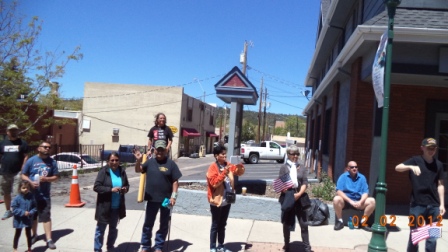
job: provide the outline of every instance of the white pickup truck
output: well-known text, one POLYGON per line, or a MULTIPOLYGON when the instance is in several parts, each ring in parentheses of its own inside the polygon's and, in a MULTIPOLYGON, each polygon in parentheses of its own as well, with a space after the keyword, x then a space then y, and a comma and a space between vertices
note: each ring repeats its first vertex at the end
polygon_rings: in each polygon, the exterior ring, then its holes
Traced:
POLYGON ((286 148, 283 147, 279 144, 275 142, 271 141, 260 142, 262 143, 259 146, 255 145, 246 145, 241 147, 240 151, 241 155, 241 159, 243 159, 246 163, 250 163, 254 164, 258 163, 258 160, 275 160, 279 163, 284 162, 286 152, 286 148))

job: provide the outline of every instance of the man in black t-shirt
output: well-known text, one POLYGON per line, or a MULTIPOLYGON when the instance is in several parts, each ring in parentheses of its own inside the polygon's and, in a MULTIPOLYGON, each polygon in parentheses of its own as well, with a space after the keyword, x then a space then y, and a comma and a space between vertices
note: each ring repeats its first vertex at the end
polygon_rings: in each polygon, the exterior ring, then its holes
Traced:
POLYGON ((182 175, 176 163, 166 156, 167 144, 165 140, 158 140, 154 142, 155 154, 155 158, 148 159, 143 165, 141 164, 142 158, 142 154, 138 151, 136 151, 135 156, 136 158, 135 171, 139 173, 146 173, 146 179, 145 194, 144 198, 147 202, 145 215, 145 219, 142 231, 142 236, 141 240, 142 252, 149 252, 151 248, 152 226, 153 228, 157 214, 160 209, 160 229, 156 232, 154 250, 156 252, 161 252, 167 235, 170 215, 170 208, 174 206, 177 198, 178 184, 178 180, 182 175), (165 199, 169 199, 169 207, 161 206, 165 199))
MULTIPOLYGON (((396 166, 395 171, 402 172, 408 171, 412 187, 410 211, 410 225, 411 231, 421 225, 419 219, 424 218, 426 224, 437 221, 439 217, 445 215, 444 196, 444 179, 443 164, 438 160, 434 158, 437 150, 437 141, 433 138, 426 138, 422 141, 421 148, 423 155, 415 156, 396 166)), ((426 241, 426 251, 436 251, 436 238, 428 238, 426 241)), ((409 252, 418 252, 418 243, 414 245, 410 235, 407 250, 409 252)))
POLYGON ((12 213, 10 208, 11 204, 11 194, 13 189, 14 181, 15 176, 20 172, 22 168, 28 157, 27 155, 28 151, 28 146, 26 142, 18 137, 19 130, 16 124, 12 124, 7 127, 7 137, 0 144, 0 155, 1 159, 0 176, 0 182, 1 192, 4 197, 4 200, 6 211, 2 218, 2 220, 12 217, 12 213))

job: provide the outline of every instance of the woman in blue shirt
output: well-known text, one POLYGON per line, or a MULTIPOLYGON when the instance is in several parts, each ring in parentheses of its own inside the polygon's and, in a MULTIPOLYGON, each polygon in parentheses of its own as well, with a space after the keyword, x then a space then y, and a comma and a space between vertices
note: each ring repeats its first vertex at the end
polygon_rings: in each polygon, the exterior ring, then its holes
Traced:
POLYGON ((128 192, 129 188, 129 182, 125 171, 119 164, 119 157, 118 153, 114 152, 107 157, 107 165, 101 168, 94 183, 94 191, 98 193, 96 205, 95 218, 97 222, 94 241, 94 251, 101 251, 106 227, 109 224, 109 231, 106 245, 108 251, 113 250, 118 231, 117 228, 118 221, 126 216, 126 211, 124 194, 128 192))

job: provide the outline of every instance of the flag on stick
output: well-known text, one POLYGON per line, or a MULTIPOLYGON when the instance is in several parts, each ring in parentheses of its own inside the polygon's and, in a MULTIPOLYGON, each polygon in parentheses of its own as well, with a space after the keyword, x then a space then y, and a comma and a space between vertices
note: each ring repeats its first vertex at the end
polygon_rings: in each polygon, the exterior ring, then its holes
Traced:
POLYGON ((418 228, 411 231, 411 239, 413 244, 415 245, 419 242, 426 239, 431 238, 440 238, 442 234, 442 231, 440 226, 439 225, 438 227, 436 222, 418 228))
POLYGON ((279 193, 286 189, 293 187, 293 185, 294 185, 292 181, 289 173, 286 173, 273 181, 274 192, 279 193))

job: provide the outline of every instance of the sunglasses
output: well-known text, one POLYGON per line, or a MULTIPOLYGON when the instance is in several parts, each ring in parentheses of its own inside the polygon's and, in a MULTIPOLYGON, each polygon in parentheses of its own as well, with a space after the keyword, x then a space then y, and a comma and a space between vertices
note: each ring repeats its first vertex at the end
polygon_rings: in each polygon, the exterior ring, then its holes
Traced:
POLYGON ((299 153, 287 153, 290 155, 294 155, 299 156, 301 154, 299 153))
POLYGON ((349 166, 349 168, 353 169, 354 168, 358 168, 358 166, 349 166))
POLYGON ((51 149, 51 146, 38 146, 41 147, 45 149, 51 149))
POLYGON ((119 160, 117 159, 112 159, 108 161, 112 162, 119 162, 119 160))

